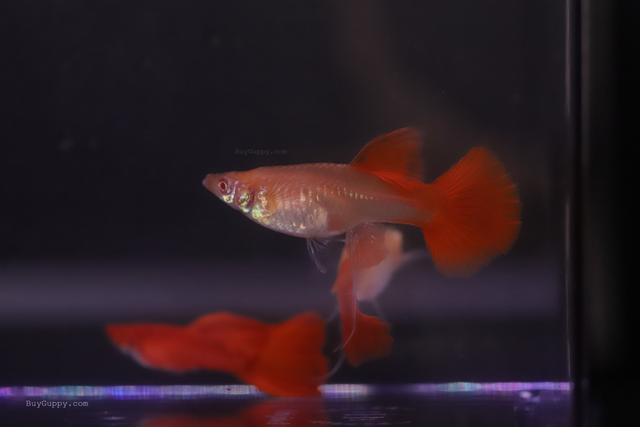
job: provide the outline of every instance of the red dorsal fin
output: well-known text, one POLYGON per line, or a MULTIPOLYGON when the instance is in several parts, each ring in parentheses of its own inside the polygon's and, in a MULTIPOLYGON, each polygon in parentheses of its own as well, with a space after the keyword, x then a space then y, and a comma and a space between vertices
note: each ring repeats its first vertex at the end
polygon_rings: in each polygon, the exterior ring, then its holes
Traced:
POLYGON ((396 174, 400 174, 413 180, 422 181, 423 177, 422 171, 423 167, 422 159, 420 154, 421 142, 419 132, 411 128, 403 128, 382 136, 377 137, 368 143, 358 154, 350 164, 353 167, 366 172, 383 172, 396 174))

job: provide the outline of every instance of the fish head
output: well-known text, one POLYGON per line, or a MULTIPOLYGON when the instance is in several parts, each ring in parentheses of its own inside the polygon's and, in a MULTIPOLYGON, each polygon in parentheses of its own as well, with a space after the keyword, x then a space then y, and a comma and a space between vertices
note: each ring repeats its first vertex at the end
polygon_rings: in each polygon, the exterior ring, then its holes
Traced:
POLYGON ((235 209, 246 213, 250 212, 256 199, 256 193, 252 187, 243 176, 242 172, 231 172, 219 174, 208 174, 203 181, 203 185, 211 192, 223 201, 235 209))

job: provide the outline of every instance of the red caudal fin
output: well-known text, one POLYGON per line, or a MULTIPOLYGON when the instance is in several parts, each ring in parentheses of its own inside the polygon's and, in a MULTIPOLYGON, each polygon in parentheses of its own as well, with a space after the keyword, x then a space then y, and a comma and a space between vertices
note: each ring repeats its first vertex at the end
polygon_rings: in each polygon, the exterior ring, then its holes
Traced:
MULTIPOLYGON (((366 315, 359 311, 356 301, 356 324, 354 332, 344 347, 344 351, 350 364, 356 366, 364 362, 378 358, 388 356, 391 352, 393 342, 393 338, 389 335, 390 329, 390 324, 380 321, 378 317, 366 315)), ((343 330, 343 340, 345 335, 343 330)))
POLYGON ((319 395, 318 386, 324 382, 328 369, 328 361, 321 351, 325 338, 325 323, 317 314, 308 312, 277 325, 269 325, 257 320, 227 313, 215 313, 204 316, 187 326, 152 324, 111 325, 107 327, 107 333, 118 347, 134 356, 139 362, 147 367, 181 372, 194 369, 207 369, 228 372, 269 394, 282 397, 319 395))
POLYGON ((476 147, 434 182, 433 186, 443 197, 431 220, 421 225, 425 240, 437 269, 447 276, 456 276, 461 277, 471 275, 487 264, 497 255, 506 253, 512 246, 518 235, 520 227, 520 205, 517 188, 499 161, 486 147, 476 147))
POLYGON ((240 373, 239 377, 268 394, 283 397, 306 396, 320 396, 318 387, 323 384, 328 372, 328 360, 321 352, 325 339, 325 323, 316 313, 308 312, 297 316, 281 324, 272 326, 269 332, 269 340, 258 357, 247 369, 240 373))

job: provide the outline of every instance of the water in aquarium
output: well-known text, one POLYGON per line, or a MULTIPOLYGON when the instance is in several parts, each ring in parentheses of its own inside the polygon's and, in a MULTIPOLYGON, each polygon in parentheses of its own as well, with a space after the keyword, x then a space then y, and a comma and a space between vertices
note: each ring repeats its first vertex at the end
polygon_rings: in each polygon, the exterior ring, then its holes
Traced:
POLYGON ((325 425, 570 426, 573 397, 569 232, 572 188, 574 94, 572 90, 574 32, 570 2, 438 0, 428 1, 106 1, 6 2, 1 19, 9 38, 2 72, 8 85, 3 98, 9 102, 2 139, 10 154, 2 159, 4 171, 0 255, 0 410, 8 425, 115 426, 210 426, 325 425))

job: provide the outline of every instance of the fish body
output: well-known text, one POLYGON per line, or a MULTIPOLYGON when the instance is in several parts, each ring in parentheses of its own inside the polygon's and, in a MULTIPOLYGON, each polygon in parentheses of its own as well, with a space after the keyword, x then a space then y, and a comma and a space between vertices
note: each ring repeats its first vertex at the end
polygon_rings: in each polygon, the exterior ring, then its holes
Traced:
POLYGON ((373 174, 342 164, 321 163, 289 166, 264 167, 245 172, 211 175, 207 176, 204 185, 216 194, 218 182, 226 177, 229 181, 230 195, 222 199, 254 221, 272 230, 299 237, 320 239, 342 234, 365 222, 383 222, 406 223, 419 215, 419 209, 411 195, 397 189, 373 174))
POLYGON ((496 256, 507 252, 518 236, 520 225, 520 204, 516 187, 498 159, 485 147, 476 147, 448 171, 431 184, 423 183, 420 135, 409 127, 377 138, 368 143, 350 164, 314 164, 257 168, 250 171, 207 175, 202 184, 222 200, 254 221, 272 230, 309 239, 328 238, 345 233, 352 269, 356 275, 359 270, 378 264, 385 258, 384 238, 370 225, 384 222, 415 225, 422 228, 425 240, 437 269, 449 276, 467 276, 477 271, 496 256))

